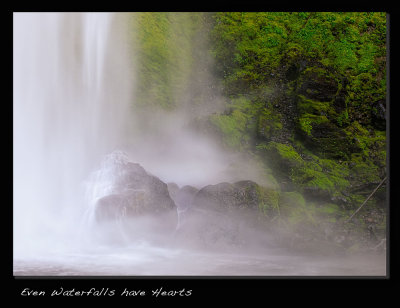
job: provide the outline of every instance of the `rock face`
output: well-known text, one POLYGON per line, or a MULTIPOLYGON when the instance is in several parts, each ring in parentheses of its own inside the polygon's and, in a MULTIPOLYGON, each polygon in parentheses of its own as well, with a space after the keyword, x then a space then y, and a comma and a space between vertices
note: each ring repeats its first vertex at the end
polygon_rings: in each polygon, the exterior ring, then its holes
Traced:
POLYGON ((221 183, 214 185, 209 185, 200 189, 188 185, 180 188, 174 183, 166 184, 156 177, 150 174, 139 164, 130 162, 120 153, 113 153, 104 160, 102 167, 97 173, 93 182, 94 214, 95 222, 101 227, 97 236, 100 240, 106 240, 113 243, 134 239, 148 239, 152 241, 165 242, 169 234, 175 236, 176 243, 202 248, 210 249, 240 248, 254 241, 256 246, 260 245, 259 238, 266 239, 265 232, 262 237, 256 234, 260 225, 260 216, 262 207, 268 203, 268 197, 257 183, 250 181, 242 181, 234 183, 221 183))
POLYGON ((109 221, 142 217, 151 217, 160 221, 160 226, 164 225, 173 231, 177 223, 177 213, 175 204, 169 194, 167 185, 156 177, 146 172, 144 168, 139 165, 120 158, 120 154, 113 153, 110 157, 108 157, 99 173, 100 180, 106 178, 107 182, 103 186, 105 191, 105 195, 97 199, 95 206, 95 215, 96 221, 100 223, 109 221))
POLYGON ((167 186, 170 196, 173 200, 175 200, 175 196, 176 196, 179 190, 179 186, 175 183, 168 183, 167 186))
MULTIPOLYGON (((191 203, 180 213, 180 221, 177 236, 181 242, 204 248, 214 248, 218 249, 231 248, 239 248, 251 244, 252 240, 258 243, 254 246, 259 246, 267 237, 261 238, 254 235, 261 226, 259 219, 260 211, 260 205, 263 201, 259 191, 260 187, 257 183, 250 181, 241 181, 233 184, 229 183, 221 183, 204 187, 195 193, 195 189, 188 187, 181 188, 181 198, 187 201, 191 199, 191 203)), ((178 205, 180 201, 176 201, 178 205)))
POLYGON ((187 186, 182 187, 177 193, 174 199, 175 202, 179 210, 185 210, 193 205, 193 200, 196 195, 198 191, 198 189, 192 186, 187 185, 187 186))
POLYGON ((250 181, 241 181, 233 184, 227 183, 220 183, 216 185, 210 185, 203 188, 195 195, 193 202, 196 208, 202 208, 222 212, 232 212, 230 211, 249 209, 254 210, 254 213, 258 211, 260 199, 257 190, 258 185, 254 182, 250 181))

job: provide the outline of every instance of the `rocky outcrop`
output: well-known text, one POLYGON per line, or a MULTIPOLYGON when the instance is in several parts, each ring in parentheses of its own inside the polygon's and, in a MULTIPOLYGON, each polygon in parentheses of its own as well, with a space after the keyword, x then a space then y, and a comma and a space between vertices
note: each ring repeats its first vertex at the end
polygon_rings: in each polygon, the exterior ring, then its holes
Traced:
POLYGON ((265 189, 254 182, 250 181, 242 181, 234 183, 221 183, 204 187, 193 195, 194 189, 189 186, 182 190, 182 197, 191 198, 192 202, 180 215, 180 222, 177 237, 178 241, 187 245, 218 249, 237 248, 252 245, 259 247, 267 245, 268 236, 265 232, 265 226, 266 220, 261 218, 267 218, 263 214, 264 206, 268 208, 268 203, 271 203, 270 196, 264 193, 265 189), (263 227, 264 229, 263 236, 255 236, 263 227))
POLYGON ((171 197, 174 201, 178 209, 178 210, 182 211, 192 206, 192 204, 194 197, 199 190, 193 186, 187 185, 181 188, 180 188, 174 183, 169 183, 168 185, 168 189, 170 193, 171 197))
POLYGON ((99 173, 105 173, 105 178, 110 179, 107 183, 108 187, 107 194, 97 199, 95 206, 95 217, 97 222, 103 222, 124 219, 136 218, 146 216, 150 216, 155 219, 172 230, 176 227, 177 221, 177 214, 175 202, 170 197, 167 185, 158 178, 145 171, 145 169, 138 164, 130 162, 126 160, 116 159, 121 156, 115 155, 108 157, 99 173))
POLYGON ((259 187, 257 183, 250 181, 241 181, 233 184, 227 183, 221 183, 214 185, 210 185, 203 188, 195 195, 193 202, 195 207, 212 210, 220 212, 231 212, 237 210, 251 209, 257 214, 259 207, 259 203, 261 202, 260 197, 257 191, 258 187, 259 187))

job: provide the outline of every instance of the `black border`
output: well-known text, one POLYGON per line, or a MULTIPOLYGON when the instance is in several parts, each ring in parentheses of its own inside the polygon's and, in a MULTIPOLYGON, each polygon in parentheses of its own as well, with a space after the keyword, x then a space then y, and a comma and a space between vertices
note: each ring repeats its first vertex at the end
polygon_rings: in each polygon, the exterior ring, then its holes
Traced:
MULTIPOLYGON (((340 288, 342 292, 338 296, 346 295, 361 300, 360 296, 364 296, 371 290, 369 295, 374 297, 382 295, 386 298, 388 294, 395 294, 395 290, 400 290, 398 271, 398 209, 394 206, 398 203, 390 188, 393 181, 390 174, 396 163, 390 160, 391 156, 398 157, 392 154, 393 147, 390 141, 393 131, 393 125, 396 121, 395 104, 389 104, 397 101, 397 94, 392 89, 391 85, 394 81, 396 70, 392 68, 398 63, 396 57, 398 49, 394 46, 398 14, 385 5, 379 7, 377 3, 371 7, 366 8, 365 3, 352 8, 339 8, 330 6, 323 8, 311 7, 307 4, 283 8, 277 4, 269 4, 259 1, 237 2, 233 1, 222 4, 214 3, 212 8, 206 5, 191 6, 191 5, 176 7, 169 5, 154 5, 136 4, 131 8, 112 8, 99 10, 89 6, 66 10, 60 10, 65 12, 84 11, 100 12, 105 11, 122 12, 129 11, 222 11, 369 11, 384 11, 389 13, 388 24, 390 33, 387 52, 388 64, 387 102, 388 170, 388 182, 387 189, 390 211, 388 217, 388 277, 375 277, 305 276, 297 277, 293 276, 261 277, 158 277, 154 276, 138 277, 23 277, 14 277, 12 271, 12 236, 8 238, 10 244, 11 262, 6 264, 7 272, 2 276, 7 278, 5 296, 24 301, 41 299, 37 297, 24 297, 20 295, 24 288, 43 290, 49 293, 61 286, 65 289, 86 290, 92 288, 100 289, 105 288, 114 289, 118 292, 126 288, 130 290, 142 289, 148 292, 161 286, 166 290, 179 290, 184 288, 193 291, 191 297, 180 297, 184 302, 188 299, 200 300, 214 298, 229 299, 244 298, 252 302, 255 298, 266 299, 273 297, 278 290, 288 290, 288 297, 282 300, 289 300, 292 294, 312 294, 308 291, 319 292, 328 289, 328 295, 333 288, 340 288)), ((49 6, 40 8, 35 4, 23 8, 8 10, 12 29, 13 12, 46 11, 61 11, 49 6)), ((106 301, 125 298, 115 296, 113 297, 70 297, 74 298, 106 301)), ((12 197, 11 202, 6 205, 10 211, 11 217, 8 221, 12 221, 12 197)), ((126 298, 134 305, 140 298, 126 298)), ((69 297, 46 297, 45 298, 64 300, 69 297)), ((12 234, 12 225, 8 230, 7 235, 12 234)), ((144 299, 155 299, 147 295, 144 299)), ((12 76, 12 61, 9 61, 11 68, 12 76)), ((10 43, 12 47, 12 30, 10 43)), ((10 172, 12 178, 12 163, 10 172)))

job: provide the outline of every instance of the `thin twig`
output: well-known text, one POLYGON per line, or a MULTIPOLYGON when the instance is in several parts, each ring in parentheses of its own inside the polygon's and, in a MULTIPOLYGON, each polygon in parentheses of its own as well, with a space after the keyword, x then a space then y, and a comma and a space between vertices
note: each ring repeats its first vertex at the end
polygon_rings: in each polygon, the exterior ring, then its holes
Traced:
POLYGON ((386 180, 387 177, 385 177, 381 182, 368 197, 358 209, 352 214, 349 219, 345 221, 348 222, 353 218, 353 217, 366 203, 375 193, 379 188, 386 180))

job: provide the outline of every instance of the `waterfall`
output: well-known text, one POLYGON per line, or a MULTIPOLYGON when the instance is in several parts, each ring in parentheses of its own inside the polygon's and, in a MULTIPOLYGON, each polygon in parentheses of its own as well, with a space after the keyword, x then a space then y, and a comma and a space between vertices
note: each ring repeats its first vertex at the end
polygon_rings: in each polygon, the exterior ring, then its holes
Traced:
POLYGON ((13 109, 14 149, 13 159, 14 177, 14 254, 29 254, 35 250, 55 249, 53 244, 66 248, 69 244, 68 239, 73 237, 85 209, 84 190, 84 182, 90 172, 100 161, 104 155, 119 147, 125 142, 129 126, 129 105, 132 96, 133 82, 128 54, 129 46, 121 28, 126 20, 124 13, 115 18, 115 14, 109 13, 14 13, 14 31, 13 61, 14 73, 13 109))
POLYGON ((209 68, 211 63, 206 52, 205 29, 195 27, 189 13, 166 13, 170 23, 161 41, 168 41, 165 61, 171 64, 155 72, 140 64, 150 63, 146 56, 154 57, 152 48, 147 48, 150 41, 159 39, 158 32, 145 23, 139 24, 141 13, 14 13, 14 111, 14 251, 17 255, 58 249, 66 249, 84 235, 92 220, 94 205, 97 199, 109 194, 113 178, 107 164, 107 155, 116 150, 127 150, 130 160, 139 163, 166 183, 173 182, 181 186, 188 185, 201 186, 231 180, 225 169, 235 158, 229 153, 223 152, 206 136, 194 133, 187 128, 197 116, 208 114, 220 109, 222 101, 215 88, 209 68), (163 111, 162 102, 155 100, 151 94, 166 85, 172 89, 168 99, 176 109, 163 111), (157 33, 147 41, 138 39, 147 31, 157 33), (165 84, 160 84, 159 75, 170 76, 165 84), (186 33, 188 27, 198 30, 186 33), (147 81, 148 90, 140 81, 147 81), (157 106, 147 111, 148 106, 157 106))
MULTIPOLYGON (((267 245, 273 228, 258 231, 260 219, 234 217, 235 211, 223 211, 197 207, 188 197, 172 200, 170 186, 184 191, 187 184, 197 192, 215 183, 233 189, 231 183, 243 180, 253 180, 266 187, 269 182, 259 164, 249 156, 222 149, 221 140, 210 137, 205 120, 213 113, 221 113, 227 104, 212 73, 213 60, 208 52, 207 39, 211 25, 203 26, 201 13, 141 13, 13 13, 13 222, 14 276, 89 275, 113 276, 168 275, 223 275, 312 275, 385 273, 385 258, 360 260, 359 256, 350 260, 304 257, 267 245), (141 213, 138 204, 145 208, 141 213), (196 210, 189 212, 189 205, 196 210)), ((206 200, 221 199, 226 192, 205 189, 206 200)), ((247 192, 231 190, 225 198, 247 198, 247 192)))

